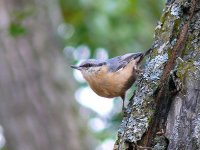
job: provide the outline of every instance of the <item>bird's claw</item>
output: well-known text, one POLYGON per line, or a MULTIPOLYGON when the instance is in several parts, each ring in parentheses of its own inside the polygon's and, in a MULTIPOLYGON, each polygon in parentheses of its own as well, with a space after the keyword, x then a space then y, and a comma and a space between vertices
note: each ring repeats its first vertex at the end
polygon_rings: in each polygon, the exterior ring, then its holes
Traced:
POLYGON ((127 112, 127 108, 123 107, 122 108, 122 112, 124 117, 126 117, 128 113, 127 112))

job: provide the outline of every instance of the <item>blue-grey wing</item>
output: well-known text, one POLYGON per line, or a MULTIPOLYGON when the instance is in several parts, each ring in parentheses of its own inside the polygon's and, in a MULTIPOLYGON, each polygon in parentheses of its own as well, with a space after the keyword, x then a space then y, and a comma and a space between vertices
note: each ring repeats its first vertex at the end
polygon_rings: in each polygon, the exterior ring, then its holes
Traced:
POLYGON ((109 71, 111 72, 115 72, 122 68, 126 66, 128 62, 124 61, 120 58, 120 56, 117 57, 109 59, 107 65, 108 63, 109 71))
POLYGON ((114 72, 115 72, 121 69, 122 68, 124 68, 130 61, 135 59, 139 57, 142 57, 143 55, 143 53, 139 52, 141 53, 130 53, 120 56, 115 57, 108 60, 107 59, 107 64, 109 68, 109 71, 114 72))

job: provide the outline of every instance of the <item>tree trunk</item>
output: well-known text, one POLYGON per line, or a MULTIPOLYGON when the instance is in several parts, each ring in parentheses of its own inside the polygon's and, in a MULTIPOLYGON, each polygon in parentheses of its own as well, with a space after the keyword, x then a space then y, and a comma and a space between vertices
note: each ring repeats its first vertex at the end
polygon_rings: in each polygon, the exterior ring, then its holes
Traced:
POLYGON ((73 91, 74 83, 71 81, 72 77, 70 73, 71 71, 62 57, 57 37, 56 36, 56 29, 61 20, 59 12, 59 8, 56 1, 52 0, 1 0, 0 3, 0 59, 0 124, 3 126, 6 139, 6 145, 8 150, 72 150, 89 149, 86 140, 83 123, 79 124, 81 120, 78 115, 74 104, 73 91))
POLYGON ((118 133, 118 137, 114 146, 114 149, 151 149, 160 150, 164 149, 175 150, 193 150, 200 149, 200 0, 168 0, 162 16, 155 30, 155 39, 153 45, 153 50, 146 62, 146 66, 142 75, 139 76, 137 80, 137 89, 127 108, 127 112, 123 119, 118 133))

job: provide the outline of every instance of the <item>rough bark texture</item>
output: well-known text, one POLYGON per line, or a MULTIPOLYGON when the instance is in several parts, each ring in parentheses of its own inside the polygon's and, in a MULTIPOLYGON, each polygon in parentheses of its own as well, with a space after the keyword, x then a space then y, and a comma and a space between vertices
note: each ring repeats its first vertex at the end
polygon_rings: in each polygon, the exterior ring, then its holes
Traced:
POLYGON ((167 3, 162 16, 155 30, 155 39, 153 45, 153 50, 150 56, 146 62, 146 66, 143 74, 137 79, 137 89, 127 108, 127 112, 122 121, 121 126, 118 132, 118 137, 114 146, 114 149, 150 149, 161 150, 167 149, 171 150, 176 149, 193 150, 200 149, 200 0, 169 0, 167 3))
POLYGON ((6 138, 6 146, 8 150, 69 150, 92 149, 92 143, 87 147, 87 139, 84 132, 86 129, 81 130, 80 126, 84 127, 84 126, 76 111, 72 96, 74 84, 71 80, 72 78, 69 68, 62 57, 56 35, 56 29, 61 20, 59 13, 59 9, 56 5, 57 1, 51 0, 1 0, 0 3, 0 84, 0 123, 4 129, 4 134, 6 138), (23 26, 27 32, 20 31, 19 26, 23 26), (18 26, 15 28, 15 23, 18 26))

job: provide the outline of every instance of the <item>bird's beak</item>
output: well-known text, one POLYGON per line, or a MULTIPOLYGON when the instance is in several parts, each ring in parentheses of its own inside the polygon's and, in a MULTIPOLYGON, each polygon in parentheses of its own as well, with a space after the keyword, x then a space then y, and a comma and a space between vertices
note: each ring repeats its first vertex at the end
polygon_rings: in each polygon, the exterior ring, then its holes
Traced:
POLYGON ((73 65, 71 65, 71 68, 79 70, 81 70, 81 67, 73 65))

